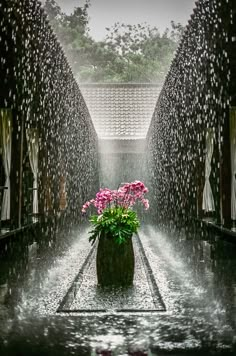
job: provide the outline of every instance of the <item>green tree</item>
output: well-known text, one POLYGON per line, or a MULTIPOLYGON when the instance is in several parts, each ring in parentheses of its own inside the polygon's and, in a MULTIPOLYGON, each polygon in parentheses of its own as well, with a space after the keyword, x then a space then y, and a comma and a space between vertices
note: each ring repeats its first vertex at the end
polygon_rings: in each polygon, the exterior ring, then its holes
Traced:
POLYGON ((157 27, 151 27, 146 24, 128 25, 117 23, 111 28, 107 28, 108 33, 105 40, 107 47, 112 49, 122 56, 125 63, 125 69, 122 74, 122 81, 149 82, 163 81, 169 67, 183 30, 182 25, 171 22, 171 30, 168 29, 161 35, 157 27))
POLYGON ((46 0, 44 5, 44 9, 47 14, 48 17, 51 22, 55 21, 55 22, 59 19, 62 14, 61 8, 60 7, 55 0, 46 0))
POLYGON ((181 24, 171 23, 171 29, 167 28, 165 32, 161 35, 157 27, 151 27, 146 24, 130 25, 117 23, 111 28, 107 28, 107 34, 104 41, 96 41, 89 35, 89 20, 88 11, 90 4, 89 0, 85 2, 84 6, 75 8, 73 13, 69 15, 64 14, 55 0, 46 0, 44 8, 47 13, 52 26, 64 48, 66 54, 76 77, 81 82, 162 82, 169 68, 172 58, 184 29, 181 24))

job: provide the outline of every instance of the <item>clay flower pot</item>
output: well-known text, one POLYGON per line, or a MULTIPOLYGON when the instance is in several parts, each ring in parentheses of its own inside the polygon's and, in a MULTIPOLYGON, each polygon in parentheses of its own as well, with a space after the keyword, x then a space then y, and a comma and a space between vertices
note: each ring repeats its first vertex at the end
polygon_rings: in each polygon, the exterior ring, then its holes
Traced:
POLYGON ((133 282, 135 261, 132 241, 132 237, 128 238, 126 242, 120 245, 116 243, 114 238, 105 234, 101 234, 99 238, 97 253, 96 263, 97 269, 97 278, 99 286, 130 286, 133 282))

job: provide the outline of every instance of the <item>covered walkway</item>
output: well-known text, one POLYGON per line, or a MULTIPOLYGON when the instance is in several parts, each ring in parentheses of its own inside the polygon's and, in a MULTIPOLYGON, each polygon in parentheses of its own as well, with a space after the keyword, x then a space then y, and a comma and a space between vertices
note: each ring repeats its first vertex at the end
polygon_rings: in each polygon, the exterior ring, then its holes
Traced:
POLYGON ((236 187, 235 183, 236 161, 236 9, 234 0, 198 0, 163 86, 148 84, 78 85, 62 48, 51 28, 39 2, 24 0, 1 0, 0 5, 1 24, 0 43, 0 203, 1 208, 0 231, 0 321, 2 325, 0 339, 0 355, 7 355, 234 355, 236 351, 236 230, 236 187), (98 287, 95 275, 95 261, 96 245, 92 248, 88 241, 88 225, 81 213, 82 204, 95 195, 100 186, 116 188, 119 183, 137 179, 143 180, 149 189, 150 211, 140 215, 142 226, 139 235, 133 237, 136 264, 134 284, 130 289, 102 290, 98 287))

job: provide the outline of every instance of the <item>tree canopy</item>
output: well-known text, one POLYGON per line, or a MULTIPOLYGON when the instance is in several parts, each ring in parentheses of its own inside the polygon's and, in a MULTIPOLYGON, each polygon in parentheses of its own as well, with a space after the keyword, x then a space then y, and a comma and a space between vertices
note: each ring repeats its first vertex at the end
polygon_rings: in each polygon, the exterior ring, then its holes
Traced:
POLYGON ((96 41, 90 36, 89 29, 89 20, 88 11, 90 4, 89 0, 81 7, 76 7, 70 15, 63 13, 60 7, 55 0, 46 0, 44 7, 53 28, 64 49, 75 75, 79 82, 106 82, 110 83, 123 82, 139 82, 153 83, 163 81, 168 70, 179 41, 184 29, 180 23, 176 24, 172 20, 170 29, 166 29, 161 35, 157 27, 151 27, 147 24, 131 25, 117 22, 110 28, 106 28, 107 34, 103 41, 96 41))

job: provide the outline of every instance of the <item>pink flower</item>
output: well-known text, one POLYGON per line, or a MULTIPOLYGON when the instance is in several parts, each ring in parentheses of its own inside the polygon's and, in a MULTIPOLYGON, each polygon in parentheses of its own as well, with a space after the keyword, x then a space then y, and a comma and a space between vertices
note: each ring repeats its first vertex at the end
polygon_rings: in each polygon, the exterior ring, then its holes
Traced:
POLYGON ((92 204, 97 210, 97 214, 101 214, 104 209, 111 206, 116 206, 118 205, 127 208, 132 207, 138 201, 142 202, 146 210, 150 207, 147 199, 144 199, 144 194, 148 192, 148 190, 145 186, 143 182, 139 181, 135 181, 130 183, 125 183, 117 190, 111 190, 107 188, 101 188, 97 194, 95 199, 92 199, 84 204, 82 208, 82 213, 85 213, 88 207, 92 204))
POLYGON ((149 201, 146 199, 142 199, 142 202, 145 208, 145 210, 149 209, 149 201))

